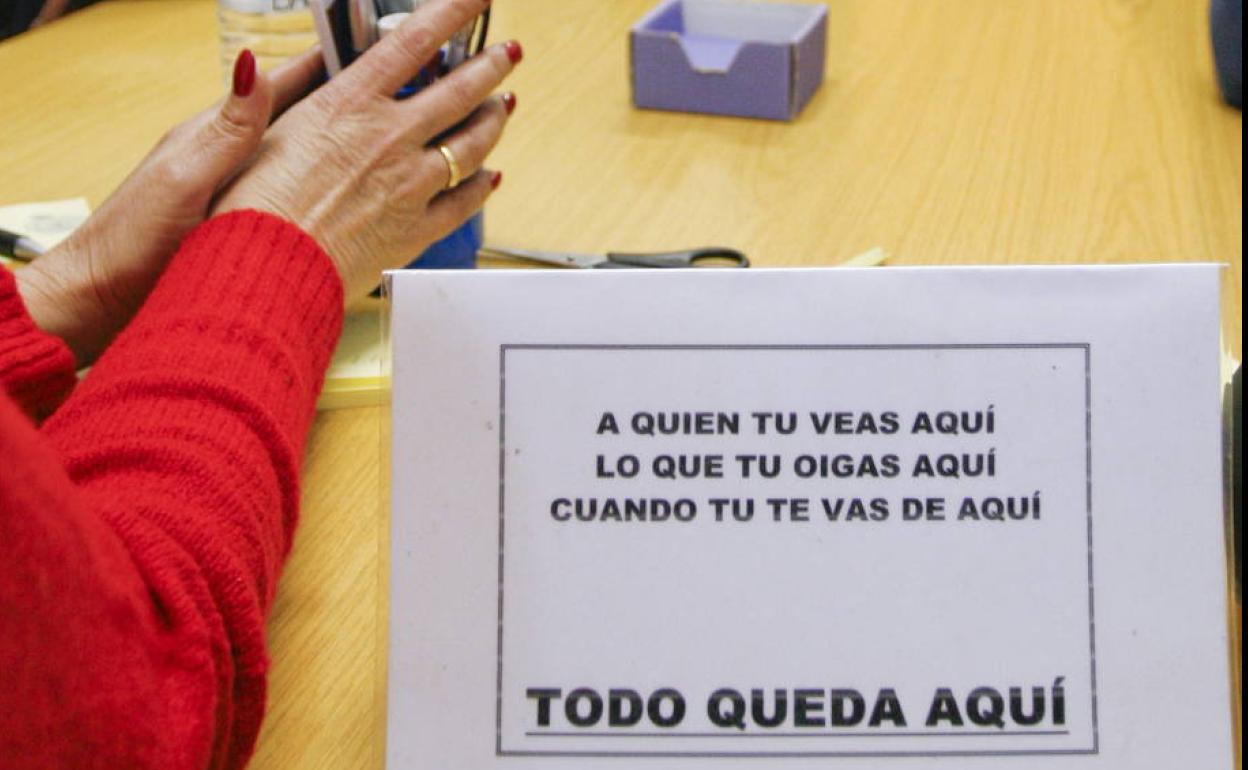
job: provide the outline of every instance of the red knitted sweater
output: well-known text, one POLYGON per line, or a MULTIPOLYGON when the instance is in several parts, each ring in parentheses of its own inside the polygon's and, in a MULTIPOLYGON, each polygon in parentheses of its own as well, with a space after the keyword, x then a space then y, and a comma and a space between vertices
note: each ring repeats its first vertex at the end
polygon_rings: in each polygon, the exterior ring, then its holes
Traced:
POLYGON ((265 702, 265 620, 298 514, 298 466, 325 369, 341 326, 342 288, 334 268, 313 240, 282 220, 249 211, 212 219, 189 235, 139 314, 75 388, 72 355, 60 340, 39 332, 23 308, 12 275, 0 269, 0 391, 0 455, 0 766, 6 770, 120 768, 169 770, 242 767, 252 752, 265 702))

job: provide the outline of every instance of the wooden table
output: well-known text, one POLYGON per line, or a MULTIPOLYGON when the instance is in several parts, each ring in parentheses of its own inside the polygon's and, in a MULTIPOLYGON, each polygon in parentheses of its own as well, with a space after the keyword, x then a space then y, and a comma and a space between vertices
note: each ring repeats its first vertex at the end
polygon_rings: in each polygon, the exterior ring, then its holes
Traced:
MULTIPOLYGON (((1204 4, 1187 0, 1068 0, 1022 3, 993 0, 834 0, 826 85, 796 123, 786 124, 636 111, 629 106, 626 29, 654 0, 499 0, 494 35, 521 38, 528 56, 512 81, 520 102, 510 134, 493 159, 507 180, 488 210, 488 229, 497 241, 545 248, 647 250, 713 242, 737 245, 765 266, 830 264, 879 244, 900 264, 1213 261, 1228 263, 1224 329, 1233 354, 1241 355, 1242 118, 1217 99, 1204 4)), ((213 0, 113 0, 1 45, 0 204, 84 195, 96 206, 167 128, 217 96, 221 91, 213 0)), ((302 523, 270 625, 273 664, 269 715, 252 768, 379 768, 383 694, 378 657, 380 587, 379 414, 374 408, 321 414, 308 447, 302 523)))

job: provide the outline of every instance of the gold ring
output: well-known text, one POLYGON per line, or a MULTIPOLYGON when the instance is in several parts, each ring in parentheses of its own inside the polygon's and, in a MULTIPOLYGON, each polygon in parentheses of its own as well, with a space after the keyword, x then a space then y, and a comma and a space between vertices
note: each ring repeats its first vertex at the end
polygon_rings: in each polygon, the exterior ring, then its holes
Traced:
POLYGON ((452 151, 444 144, 437 147, 447 164, 449 172, 449 178, 445 189, 450 190, 455 188, 462 182, 462 176, 460 167, 452 151))

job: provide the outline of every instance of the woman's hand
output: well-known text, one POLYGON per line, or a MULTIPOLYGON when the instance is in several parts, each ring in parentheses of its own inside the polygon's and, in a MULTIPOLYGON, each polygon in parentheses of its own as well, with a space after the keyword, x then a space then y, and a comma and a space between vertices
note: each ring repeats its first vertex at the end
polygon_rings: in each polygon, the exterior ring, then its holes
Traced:
POLYGON ((399 101, 393 95, 416 76, 451 35, 485 9, 489 0, 434 0, 423 7, 329 83, 288 111, 266 134, 254 164, 222 193, 213 213, 242 209, 268 211, 298 224, 324 248, 342 276, 346 301, 357 299, 375 287, 383 269, 403 266, 479 210, 502 176, 481 170, 484 160, 499 139, 515 100, 511 94, 489 97, 521 58, 521 48, 513 42, 488 48, 412 98, 399 101), (449 190, 450 168, 438 145, 445 145, 457 161, 463 182, 449 190))
POLYGON ((264 75, 257 73, 253 54, 244 50, 235 65, 232 93, 220 103, 172 129, 104 204, 69 238, 16 274, 20 293, 37 326, 66 340, 81 366, 90 363, 135 314, 184 236, 207 216, 213 198, 254 154, 274 112, 279 114, 309 91, 321 70, 319 51, 314 50, 264 75))

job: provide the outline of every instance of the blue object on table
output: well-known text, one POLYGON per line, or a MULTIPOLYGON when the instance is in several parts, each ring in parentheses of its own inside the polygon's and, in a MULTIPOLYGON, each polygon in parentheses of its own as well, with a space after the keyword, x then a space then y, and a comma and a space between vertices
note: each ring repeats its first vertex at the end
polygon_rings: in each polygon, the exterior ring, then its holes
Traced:
POLYGON ((408 265, 408 269, 471 269, 477 266, 477 254, 484 242, 484 212, 479 212, 448 236, 432 245, 417 259, 408 265))
POLYGON ((1212 0, 1210 14, 1213 48, 1218 76, 1223 95, 1228 103, 1242 110, 1242 0, 1212 0))

